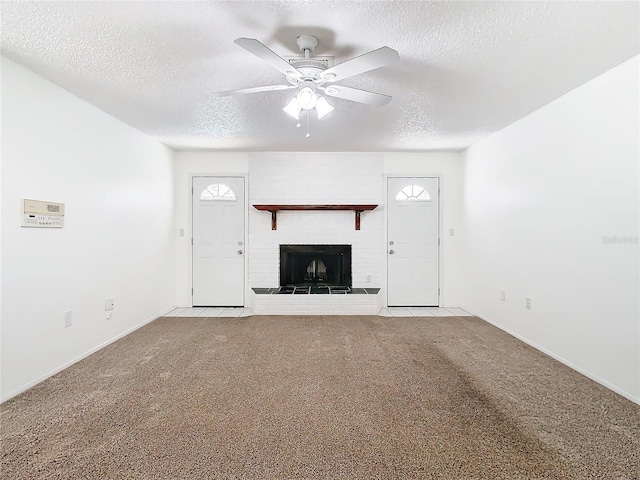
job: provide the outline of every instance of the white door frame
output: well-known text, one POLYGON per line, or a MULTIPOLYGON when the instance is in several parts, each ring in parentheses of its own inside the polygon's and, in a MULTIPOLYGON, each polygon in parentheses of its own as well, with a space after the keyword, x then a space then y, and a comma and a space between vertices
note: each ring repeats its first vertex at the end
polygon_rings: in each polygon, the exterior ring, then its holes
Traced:
POLYGON ((214 179, 218 178, 229 177, 244 178, 244 238, 243 242, 245 247, 244 276, 245 281, 244 290, 244 307, 248 308, 249 297, 248 276, 249 268, 248 270, 249 257, 248 253, 249 249, 248 240, 248 208, 249 204, 248 185, 248 173, 214 173, 209 172, 203 173, 194 173, 190 172, 188 175, 188 186, 187 190, 188 196, 188 211, 189 233, 189 251, 188 274, 190 282, 190 303, 193 308, 193 218, 193 209, 192 190, 194 177, 206 177, 214 179))
POLYGON ((444 288, 444 276, 443 259, 444 255, 443 228, 443 194, 445 186, 444 179, 444 174, 440 173, 433 174, 425 173, 414 174, 400 173, 384 173, 384 203, 385 213, 383 223, 385 240, 382 253, 384 281, 382 289, 384 301, 384 307, 388 307, 388 293, 387 289, 388 275, 387 254, 389 238, 388 225, 388 212, 387 208, 388 196, 388 178, 439 178, 438 221, 438 233, 439 237, 438 254, 438 281, 439 285, 438 306, 443 308, 444 288))

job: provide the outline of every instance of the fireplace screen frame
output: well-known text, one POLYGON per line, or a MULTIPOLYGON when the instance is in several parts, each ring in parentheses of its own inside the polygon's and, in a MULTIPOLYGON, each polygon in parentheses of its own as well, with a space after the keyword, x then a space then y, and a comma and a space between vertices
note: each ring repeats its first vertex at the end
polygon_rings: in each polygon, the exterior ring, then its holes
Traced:
POLYGON ((281 287, 294 286, 313 286, 352 287, 352 245, 342 244, 280 244, 280 271, 279 279, 281 287))

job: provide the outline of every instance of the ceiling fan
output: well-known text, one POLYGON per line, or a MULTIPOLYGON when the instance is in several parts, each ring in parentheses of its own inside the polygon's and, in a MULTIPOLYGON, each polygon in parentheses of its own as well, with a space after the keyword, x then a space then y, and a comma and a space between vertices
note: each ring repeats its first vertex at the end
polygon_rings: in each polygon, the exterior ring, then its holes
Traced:
MULTIPOLYGON (((308 127, 309 112, 315 110, 319 119, 327 115, 334 109, 320 93, 330 96, 373 106, 383 106, 391 101, 391 96, 334 84, 346 78, 385 66, 399 60, 398 52, 385 46, 329 68, 326 58, 312 58, 311 56, 318 42, 317 37, 310 35, 300 35, 297 39, 297 44, 304 53, 304 58, 292 58, 288 61, 274 52, 258 40, 249 38, 238 38, 234 42, 270 65, 285 75, 286 84, 247 88, 218 92, 212 94, 218 97, 243 94, 293 89, 297 89, 299 93, 282 109, 296 119, 299 127, 301 114, 306 114, 308 127)), ((311 136, 307 129, 307 137, 311 136)))

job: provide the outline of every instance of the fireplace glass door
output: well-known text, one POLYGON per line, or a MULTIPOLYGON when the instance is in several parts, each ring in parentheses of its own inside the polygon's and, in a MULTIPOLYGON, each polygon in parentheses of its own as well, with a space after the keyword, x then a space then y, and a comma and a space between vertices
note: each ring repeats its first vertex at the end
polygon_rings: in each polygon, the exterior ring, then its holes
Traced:
POLYGON ((298 287, 309 286, 352 287, 351 262, 351 245, 280 245, 280 287, 298 287))

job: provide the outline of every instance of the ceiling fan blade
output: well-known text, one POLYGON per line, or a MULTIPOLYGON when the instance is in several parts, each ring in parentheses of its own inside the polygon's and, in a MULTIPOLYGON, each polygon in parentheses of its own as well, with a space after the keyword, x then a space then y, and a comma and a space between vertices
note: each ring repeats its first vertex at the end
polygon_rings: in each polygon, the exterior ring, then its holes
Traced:
POLYGON ((230 95, 264 92, 271 91, 284 90, 296 88, 296 85, 275 85, 269 86, 247 88, 217 92, 212 93, 212 96, 217 97, 232 96, 230 95))
POLYGON ((387 95, 367 91, 344 86, 332 85, 322 89, 326 95, 373 106, 383 106, 390 102, 392 97, 387 95))
POLYGON ((301 77, 301 73, 287 61, 278 55, 258 40, 249 38, 238 38, 233 42, 245 49, 270 65, 279 71, 286 75, 291 75, 301 77))
POLYGON ((399 55, 397 51, 385 46, 337 65, 324 71, 320 75, 326 82, 335 82, 343 79, 388 65, 399 60, 399 55))

